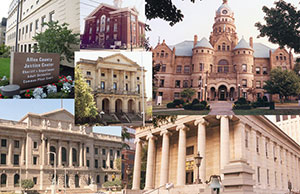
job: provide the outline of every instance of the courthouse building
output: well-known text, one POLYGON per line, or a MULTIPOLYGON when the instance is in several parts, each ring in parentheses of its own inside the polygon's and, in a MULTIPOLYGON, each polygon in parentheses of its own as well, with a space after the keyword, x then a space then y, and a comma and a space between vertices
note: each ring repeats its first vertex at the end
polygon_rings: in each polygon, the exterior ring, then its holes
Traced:
POLYGON ((227 0, 223 0, 223 4, 218 9, 214 20, 213 29, 209 38, 203 38, 199 41, 197 35, 194 36, 194 41, 184 41, 174 45, 169 45, 164 41, 156 46, 153 50, 153 65, 160 65, 160 70, 157 74, 156 85, 158 88, 154 98, 161 95, 164 102, 168 102, 180 97, 180 92, 187 88, 193 88, 196 92, 194 97, 203 100, 235 100, 239 97, 244 97, 250 100, 255 100, 259 97, 263 97, 265 94, 263 87, 265 81, 269 79, 270 71, 275 68, 279 67, 285 70, 289 70, 293 69, 293 55, 285 49, 273 49, 261 43, 255 43, 251 37, 248 43, 244 38, 239 39, 236 30, 234 13, 229 6, 227 0))
POLYGON ((145 38, 145 24, 139 20, 139 14, 138 10, 134 7, 121 7, 123 1, 119 0, 114 0, 114 5, 110 5, 102 3, 92 12, 85 18, 85 22, 84 33, 81 38, 81 48, 129 48, 132 46, 133 48, 138 47, 143 47, 144 42, 145 38))
POLYGON ((121 151, 122 143, 121 137, 106 135, 92 132, 92 127, 74 126, 74 116, 70 113, 63 109, 41 114, 37 114, 29 113, 19 121, 0 120, 0 139, 1 143, 0 148, 0 191, 11 191, 20 190, 19 185, 20 180, 29 179, 33 180, 34 184, 34 190, 38 190, 42 192, 49 189, 53 181, 54 175, 54 165, 56 165, 56 182, 59 189, 67 188, 69 190, 75 189, 87 192, 101 188, 102 184, 107 181, 111 181, 117 178, 121 180, 121 170, 117 165, 116 160, 121 157, 121 151))
POLYGON ((138 64, 120 53, 105 57, 100 57, 96 60, 81 59, 77 64, 81 70, 83 76, 92 89, 94 94, 98 111, 106 114, 101 115, 106 119, 110 120, 116 117, 122 122, 128 123, 141 120, 141 114, 143 110, 143 103, 146 104, 145 83, 145 74, 146 70, 138 64))
MULTIPOLYGON (((280 194, 287 193, 289 183, 292 187, 292 191, 296 192, 300 192, 300 146, 288 135, 285 132, 264 116, 179 116, 174 123, 163 124, 159 127, 155 128, 151 127, 137 129, 136 136, 136 149, 132 190, 127 193, 141 193, 140 188, 141 156, 142 146, 148 146, 145 190, 151 190, 167 183, 172 183, 176 186, 169 191, 173 194, 180 194, 196 193, 211 194, 211 190, 205 181, 209 179, 211 175, 220 175, 222 179, 222 193, 267 194, 265 193, 280 194), (198 172, 194 159, 197 152, 203 158, 198 172), (203 184, 193 184, 196 180, 198 173, 203 184)), ((158 192, 163 194, 168 192, 162 188, 158 192)), ((299 124, 297 130, 300 130, 299 124)))

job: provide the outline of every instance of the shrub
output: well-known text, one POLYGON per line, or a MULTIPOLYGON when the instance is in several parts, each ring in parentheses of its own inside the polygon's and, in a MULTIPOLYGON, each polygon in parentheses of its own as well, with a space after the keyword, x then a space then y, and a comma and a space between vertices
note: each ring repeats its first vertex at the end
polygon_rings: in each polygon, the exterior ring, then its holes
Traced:
POLYGON ((269 103, 270 107, 270 110, 274 110, 275 108, 275 102, 271 102, 269 103))
POLYGON ((267 96, 263 96, 263 101, 268 102, 268 100, 267 96))
POLYGON ((210 110, 210 105, 207 105, 206 108, 206 110, 210 110))
POLYGON ((249 103, 246 99, 242 97, 243 98, 240 98, 236 101, 234 103, 235 105, 239 104, 240 105, 245 104, 249 104, 249 103))
POLYGON ((172 102, 176 105, 184 104, 184 100, 182 99, 176 99, 172 102))
POLYGON ((191 110, 192 108, 192 104, 186 103, 188 104, 186 104, 182 107, 186 110, 191 110))
POLYGON ((167 108, 175 108, 176 106, 177 105, 172 102, 171 102, 167 104, 167 108))
POLYGON ((9 81, 7 80, 0 80, 0 86, 4 86, 9 85, 9 81))
POLYGON ((208 103, 206 102, 208 101, 201 101, 200 104, 202 104, 206 107, 208 103))
POLYGON ((247 104, 237 104, 232 108, 235 109, 248 110, 252 108, 251 105, 247 104))
POLYGON ((199 104, 201 102, 197 99, 195 99, 192 101, 192 105, 199 104))
POLYGON ((202 104, 195 104, 193 105, 192 105, 191 109, 194 110, 203 110, 207 107, 202 104))
POLYGON ((21 183, 22 188, 25 188, 23 189, 28 190, 34 187, 34 183, 33 180, 29 179, 24 179, 26 180, 22 180, 21 183))

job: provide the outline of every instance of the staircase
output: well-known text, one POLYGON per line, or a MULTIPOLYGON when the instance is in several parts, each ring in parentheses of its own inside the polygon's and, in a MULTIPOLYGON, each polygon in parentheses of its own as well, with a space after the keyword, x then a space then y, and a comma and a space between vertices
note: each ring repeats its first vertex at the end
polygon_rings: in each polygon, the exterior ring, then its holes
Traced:
POLYGON ((121 113, 115 113, 116 117, 118 118, 121 123, 130 123, 130 121, 125 114, 121 113))
POLYGON ((131 121, 142 121, 142 118, 138 115, 130 113, 127 114, 127 115, 131 121))

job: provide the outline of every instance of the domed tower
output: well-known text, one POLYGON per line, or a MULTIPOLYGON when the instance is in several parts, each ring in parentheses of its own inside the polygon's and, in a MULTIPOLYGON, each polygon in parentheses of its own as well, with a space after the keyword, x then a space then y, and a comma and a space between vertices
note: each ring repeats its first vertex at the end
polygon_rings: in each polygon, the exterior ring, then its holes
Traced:
POLYGON ((223 0, 223 4, 219 7, 217 11, 216 10, 215 22, 213 26, 213 31, 210 36, 210 42, 212 46, 216 49, 215 45, 220 38, 222 37, 226 37, 230 43, 231 44, 231 48, 234 48, 238 41, 238 39, 236 31, 236 27, 234 23, 235 21, 234 17, 234 13, 228 5, 228 4, 227 0, 223 0))
POLYGON ((197 38, 197 36, 195 35, 193 52, 192 61, 192 73, 191 78, 193 85, 192 83, 193 88, 197 88, 198 92, 198 98, 202 99, 206 98, 205 91, 205 86, 207 86, 207 78, 208 74, 212 71, 212 69, 214 58, 214 50, 212 46, 206 38, 202 38, 198 43, 197 38))
POLYGON ((252 99, 252 95, 249 95, 254 87, 253 85, 254 77, 253 69, 254 63, 254 51, 252 47, 248 44, 244 38, 242 38, 233 50, 233 61, 234 69, 237 73, 237 88, 239 88, 239 94, 238 92, 239 97, 245 97, 249 99, 250 100, 252 99))

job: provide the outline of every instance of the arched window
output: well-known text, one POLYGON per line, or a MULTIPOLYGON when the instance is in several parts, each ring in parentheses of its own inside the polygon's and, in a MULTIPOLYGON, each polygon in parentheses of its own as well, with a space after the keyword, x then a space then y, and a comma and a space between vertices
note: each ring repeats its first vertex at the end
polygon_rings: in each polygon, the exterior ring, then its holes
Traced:
POLYGON ((67 152, 66 148, 62 147, 62 159, 61 157, 62 162, 67 162, 67 152))
POLYGON ((106 17, 107 16, 103 15, 101 17, 100 32, 104 32, 105 30, 106 21, 106 17))
MULTIPOLYGON (((51 153, 49 153, 50 155, 50 162, 53 166, 54 164, 54 159, 55 155, 51 153)), ((52 152, 56 153, 56 148, 53 146, 50 147, 50 152, 52 152)))
POLYGON ((0 181, 0 187, 6 187, 7 179, 7 175, 5 174, 1 174, 0 181))
POLYGON ((74 148, 72 148, 72 162, 77 162, 77 150, 74 148))
POLYGON ((19 174, 15 174, 14 177, 14 187, 19 187, 19 182, 20 178, 19 174))
POLYGON ((228 73, 229 71, 229 64, 227 60, 223 59, 219 61, 218 64, 218 73, 223 73, 221 72, 228 73))
POLYGON ((226 46, 224 42, 222 45, 222 51, 225 51, 225 48, 226 46))
POLYGON ((108 175, 105 175, 104 178, 104 182, 107 182, 108 180, 108 175))

